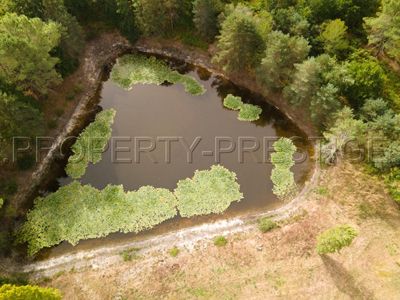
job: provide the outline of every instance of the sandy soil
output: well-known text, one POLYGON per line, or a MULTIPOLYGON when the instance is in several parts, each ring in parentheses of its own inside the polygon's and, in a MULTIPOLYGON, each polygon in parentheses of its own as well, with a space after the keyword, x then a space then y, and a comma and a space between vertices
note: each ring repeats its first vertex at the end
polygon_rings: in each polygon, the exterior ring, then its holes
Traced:
POLYGON ((400 292, 400 240, 399 236, 400 214, 398 206, 388 197, 383 187, 376 178, 364 174, 359 167, 344 163, 338 166, 323 170, 317 187, 311 191, 296 216, 281 223, 279 228, 265 234, 260 233, 254 224, 246 233, 227 235, 228 243, 225 247, 215 247, 211 240, 199 241, 194 248, 187 249, 183 248, 177 257, 173 257, 166 251, 157 251, 143 255, 140 250, 133 256, 131 261, 125 261, 121 255, 120 262, 109 267, 89 268, 79 271, 61 272, 51 278, 43 279, 38 283, 59 288, 67 299, 248 299, 398 299, 400 292), (320 257, 315 250, 315 238, 321 231, 338 224, 350 224, 359 231, 359 235, 350 247, 337 254, 320 257))

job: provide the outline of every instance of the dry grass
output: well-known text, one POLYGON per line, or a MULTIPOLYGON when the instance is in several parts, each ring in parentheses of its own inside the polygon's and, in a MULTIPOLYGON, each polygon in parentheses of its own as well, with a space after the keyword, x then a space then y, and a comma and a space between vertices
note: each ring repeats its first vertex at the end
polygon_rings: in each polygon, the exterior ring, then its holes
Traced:
POLYGON ((299 215, 287 221, 279 229, 263 234, 255 227, 253 231, 228 237, 230 242, 224 247, 215 247, 211 241, 206 241, 200 244, 193 250, 182 250, 178 257, 173 258, 167 253, 155 253, 138 261, 127 262, 101 270, 88 270, 77 273, 63 274, 51 280, 47 285, 61 289, 67 299, 137 299, 276 299, 280 298, 291 299, 373 299, 397 299, 400 288, 400 213, 398 208, 387 195, 383 186, 372 177, 362 173, 359 168, 348 164, 344 164, 324 171, 319 183, 324 189, 324 193, 312 192, 300 211, 299 215), (315 250, 315 237, 322 231, 332 226, 345 223, 354 226, 360 233, 351 246, 338 254, 320 257, 315 250))

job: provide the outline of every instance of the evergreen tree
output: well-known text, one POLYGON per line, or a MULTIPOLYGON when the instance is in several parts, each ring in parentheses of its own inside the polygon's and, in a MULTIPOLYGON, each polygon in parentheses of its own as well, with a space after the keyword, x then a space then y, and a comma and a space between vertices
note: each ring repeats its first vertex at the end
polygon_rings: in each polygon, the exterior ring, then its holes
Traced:
POLYGON ((56 58, 51 56, 50 53, 59 43, 61 35, 61 26, 53 22, 46 23, 37 18, 30 19, 24 15, 19 16, 15 14, 6 14, 0 18, 0 80, 7 84, 13 85, 19 90, 38 96, 42 95, 47 93, 49 87, 60 82, 60 76, 55 69, 55 65, 60 61, 56 58))
POLYGON ((303 62, 302 61, 307 57, 310 47, 305 39, 301 37, 291 37, 288 35, 278 31, 274 31, 269 36, 267 42, 267 47, 264 58, 262 59, 261 64, 258 68, 258 79, 269 88, 274 89, 280 89, 284 87, 289 83, 293 73, 294 68, 294 64, 303 62))
POLYGON ((368 36, 369 44, 375 46, 378 55, 384 51, 400 63, 400 3, 398 0, 384 0, 382 3, 382 11, 378 13, 377 17, 365 19, 365 25, 369 35, 368 36))
POLYGON ((195 0, 193 4, 193 13, 194 17, 193 20, 196 28, 202 37, 210 41, 213 41, 219 30, 218 16, 222 11, 222 5, 219 0, 195 0))
POLYGON ((335 20, 329 21, 323 24, 323 28, 319 38, 324 45, 325 52, 333 56, 344 56, 345 52, 349 49, 349 43, 347 37, 347 27, 343 21, 339 19, 335 20))
POLYGON ((259 31, 257 21, 250 10, 244 5, 238 4, 229 14, 223 22, 221 32, 218 38, 218 42, 217 46, 218 50, 213 61, 221 65, 226 72, 233 72, 249 70, 259 63, 262 54, 265 48, 265 43, 259 31))

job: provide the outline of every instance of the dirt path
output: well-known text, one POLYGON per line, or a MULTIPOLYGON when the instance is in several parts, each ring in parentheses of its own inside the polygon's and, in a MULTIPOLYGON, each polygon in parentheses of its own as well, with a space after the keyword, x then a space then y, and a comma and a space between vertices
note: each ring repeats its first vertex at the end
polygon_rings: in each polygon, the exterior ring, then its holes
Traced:
POLYGON ((321 299, 397 299, 400 289, 400 215, 398 207, 387 195, 382 185, 373 177, 366 175, 357 167, 346 163, 322 171, 317 187, 309 192, 297 211, 292 217, 280 223, 280 228, 262 235, 253 225, 248 224, 245 232, 233 233, 227 236, 228 244, 224 247, 215 247, 208 237, 191 244, 175 244, 182 250, 177 257, 171 257, 166 250, 176 245, 172 242, 168 248, 139 252, 129 261, 124 261, 121 255, 115 257, 112 265, 103 264, 95 265, 79 270, 75 269, 57 274, 39 283, 61 289, 66 299, 119 299, 321 299), (315 253, 315 238, 321 231, 338 224, 349 224, 357 229, 359 234, 351 246, 338 254, 321 257, 315 253))

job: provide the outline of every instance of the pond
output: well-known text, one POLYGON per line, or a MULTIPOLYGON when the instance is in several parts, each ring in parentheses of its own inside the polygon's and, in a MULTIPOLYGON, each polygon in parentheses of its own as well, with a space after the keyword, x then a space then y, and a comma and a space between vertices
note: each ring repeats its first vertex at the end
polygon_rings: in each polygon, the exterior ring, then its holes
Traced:
MULTIPOLYGON (((272 192, 272 183, 270 177, 273 166, 268 161, 269 157, 268 150, 278 137, 296 137, 295 142, 297 149, 294 171, 296 183, 301 187, 309 175, 313 164, 311 157, 312 149, 305 136, 293 123, 261 97, 203 69, 173 60, 166 60, 172 68, 197 79, 206 89, 205 94, 195 96, 186 92, 183 86, 179 84, 147 85, 137 84, 130 90, 123 89, 110 79, 106 79, 102 86, 98 101, 99 109, 103 110, 112 108, 117 111, 112 128, 112 137, 106 151, 102 155, 102 160, 96 164, 90 164, 85 175, 79 180, 84 184, 89 184, 101 190, 109 184, 123 185, 125 190, 136 190, 141 187, 149 185, 159 188, 175 189, 179 180, 192 177, 195 171, 209 169, 212 165, 219 164, 236 173, 238 182, 244 197, 240 202, 233 203, 224 214, 189 218, 176 217, 159 225, 153 229, 139 234, 113 234, 105 238, 83 241, 75 247, 65 243, 46 251, 44 255, 57 256, 67 252, 90 248, 110 243, 122 243, 127 240, 138 239, 220 219, 262 212, 284 205, 272 192), (242 97, 244 102, 259 105, 263 111, 259 120, 251 122, 238 121, 237 112, 223 107, 223 99, 229 94, 242 97), (192 151, 187 148, 192 146, 192 151)), ((65 186, 73 181, 65 175, 57 180, 59 186, 65 186)))

